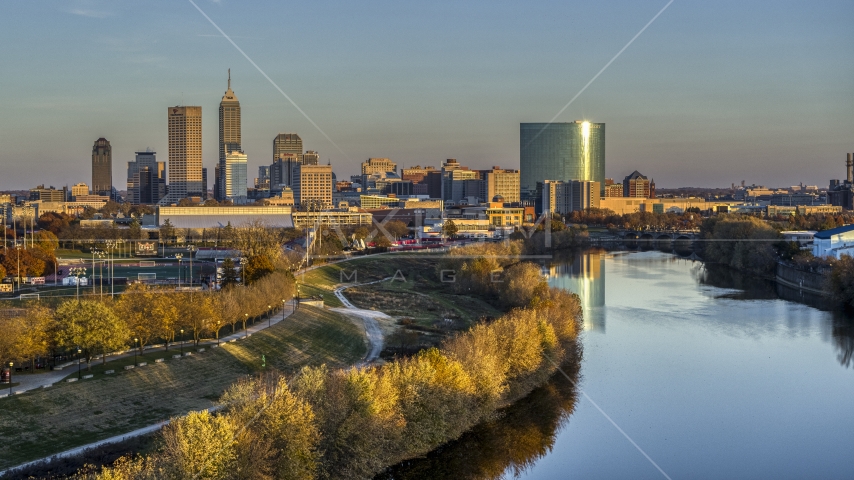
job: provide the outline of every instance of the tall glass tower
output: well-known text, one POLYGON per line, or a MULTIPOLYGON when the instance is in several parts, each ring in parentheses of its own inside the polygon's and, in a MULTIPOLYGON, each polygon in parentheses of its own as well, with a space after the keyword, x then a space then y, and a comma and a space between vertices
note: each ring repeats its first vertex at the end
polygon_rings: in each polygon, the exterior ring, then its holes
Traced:
POLYGON ((566 123, 520 123, 520 182, 522 199, 538 199, 537 184, 547 180, 571 181, 569 180, 596 181, 604 188, 605 170, 605 124, 580 121, 566 123))

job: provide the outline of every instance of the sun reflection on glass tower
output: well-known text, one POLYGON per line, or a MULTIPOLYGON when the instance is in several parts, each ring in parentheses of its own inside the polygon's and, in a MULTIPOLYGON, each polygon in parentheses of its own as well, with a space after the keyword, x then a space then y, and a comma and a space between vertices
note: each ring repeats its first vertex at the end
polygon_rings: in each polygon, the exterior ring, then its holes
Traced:
POLYGON ((605 328, 605 251, 593 250, 575 255, 571 263, 565 262, 548 267, 546 274, 549 285, 558 288, 572 292, 579 296, 583 311, 584 330, 604 332, 605 328))
POLYGON ((547 180, 567 181, 574 180, 599 182, 602 189, 605 184, 605 124, 580 121, 566 123, 520 123, 520 182, 522 198, 540 198, 536 185, 547 180))

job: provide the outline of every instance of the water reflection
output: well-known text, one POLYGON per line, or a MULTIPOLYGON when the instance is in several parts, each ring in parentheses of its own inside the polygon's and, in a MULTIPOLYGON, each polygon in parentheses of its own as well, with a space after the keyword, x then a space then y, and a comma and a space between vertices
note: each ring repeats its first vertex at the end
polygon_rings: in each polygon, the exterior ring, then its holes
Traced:
MULTIPOLYGON (((538 460, 551 453, 559 430, 575 409, 577 398, 575 385, 557 372, 547 383, 516 403, 499 411, 494 418, 476 427, 458 439, 443 446, 424 457, 404 462, 389 469, 375 478, 379 480, 401 480, 435 478, 495 479, 519 476, 538 460)), ((581 362, 580 351, 573 360, 562 368, 577 384, 579 375, 577 367, 581 362)))
POLYGON ((573 292, 580 297, 584 314, 584 330, 605 332, 605 315, 604 311, 605 301, 605 259, 608 254, 604 249, 592 249, 582 252, 556 256, 546 267, 544 272, 550 285, 562 289, 573 292))

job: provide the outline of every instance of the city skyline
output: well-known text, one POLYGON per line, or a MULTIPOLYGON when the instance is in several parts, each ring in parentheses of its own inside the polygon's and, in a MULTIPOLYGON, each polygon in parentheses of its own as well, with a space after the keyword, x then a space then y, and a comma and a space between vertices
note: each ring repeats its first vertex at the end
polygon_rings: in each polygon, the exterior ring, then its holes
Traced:
MULTIPOLYGON (((290 9, 299 34, 312 25, 313 35, 294 35, 284 39, 264 34, 282 6, 260 3, 232 11, 229 1, 200 3, 200 7, 277 82, 346 153, 339 152, 188 4, 156 3, 153 8, 89 1, 66 4, 3 5, 4 14, 44 18, 40 24, 12 25, 0 35, 10 44, 42 46, 37 61, 23 47, 0 53, 3 63, 20 67, 0 72, 7 93, 0 130, 4 144, 0 190, 23 189, 39 184, 69 185, 86 180, 85 167, 93 138, 109 138, 117 166, 132 160, 136 150, 168 151, 161 108, 179 104, 203 106, 203 165, 212 173, 218 158, 214 101, 222 98, 222 76, 230 67, 240 83, 244 149, 253 171, 271 156, 269 139, 279 132, 297 132, 342 179, 357 172, 359 163, 368 157, 387 157, 402 165, 439 165, 448 157, 475 168, 519 168, 519 123, 549 121, 666 2, 624 3, 567 6, 540 1, 521 13, 501 3, 482 13, 483 5, 438 4, 426 11, 407 5, 373 19, 388 6, 376 2, 357 12, 331 3, 290 9), (152 28, 143 36, 125 28, 136 20, 152 28), (293 61, 278 63, 277 51, 287 46, 293 61), (97 58, 110 69, 80 68, 97 58), (376 33, 355 35, 374 26, 382 27, 376 33), (67 75, 48 75, 48 66, 67 75), (47 39, 64 37, 63 45, 47 39), (445 25, 449 11, 456 15, 445 25)), ((821 186, 838 175, 854 126, 850 55, 854 36, 845 25, 854 7, 842 1, 816 5, 726 2, 715 7, 674 2, 555 122, 584 120, 609 124, 607 177, 620 178, 637 169, 655 178, 660 189, 679 186, 722 187, 742 181, 780 187, 800 182, 821 186)), ((113 184, 123 185, 123 172, 113 169, 113 184)))

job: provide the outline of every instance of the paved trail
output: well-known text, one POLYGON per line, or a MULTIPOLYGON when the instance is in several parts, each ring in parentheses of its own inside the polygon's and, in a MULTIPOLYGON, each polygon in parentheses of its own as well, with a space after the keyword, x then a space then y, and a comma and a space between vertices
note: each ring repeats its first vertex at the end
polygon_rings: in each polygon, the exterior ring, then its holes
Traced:
POLYGON ((384 341, 383 334, 376 319, 391 319, 391 317, 381 312, 356 308, 344 295, 342 290, 352 287, 377 283, 390 280, 391 277, 380 280, 362 284, 350 284, 337 287, 334 291, 335 296, 346 306, 342 308, 332 308, 331 310, 347 315, 354 316, 361 319, 364 323, 365 331, 369 344, 369 349, 364 360, 362 361, 360 366, 366 365, 378 359, 383 347, 384 341))

